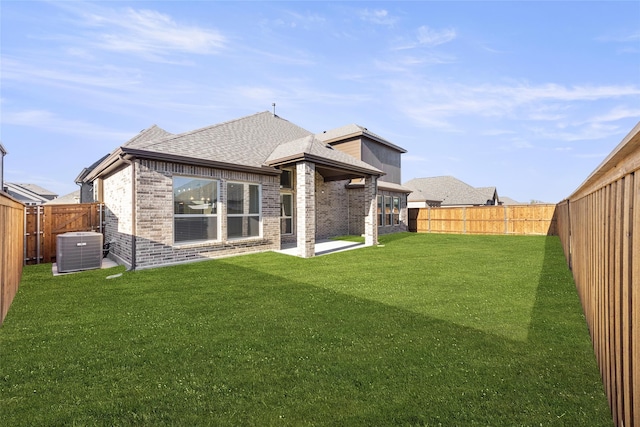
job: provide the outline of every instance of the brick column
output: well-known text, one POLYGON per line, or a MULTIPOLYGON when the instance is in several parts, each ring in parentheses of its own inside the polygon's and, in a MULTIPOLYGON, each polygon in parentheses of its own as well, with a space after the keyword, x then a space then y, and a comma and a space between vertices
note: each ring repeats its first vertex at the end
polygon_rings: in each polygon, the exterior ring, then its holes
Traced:
POLYGON ((306 258, 315 256, 315 233, 316 229, 315 218, 315 164, 308 162, 301 162, 296 165, 296 210, 297 246, 298 256, 306 258))
POLYGON ((365 217, 365 224, 364 228, 365 238, 365 246, 373 246, 378 244, 377 206, 377 177, 372 175, 365 177, 364 189, 365 217))

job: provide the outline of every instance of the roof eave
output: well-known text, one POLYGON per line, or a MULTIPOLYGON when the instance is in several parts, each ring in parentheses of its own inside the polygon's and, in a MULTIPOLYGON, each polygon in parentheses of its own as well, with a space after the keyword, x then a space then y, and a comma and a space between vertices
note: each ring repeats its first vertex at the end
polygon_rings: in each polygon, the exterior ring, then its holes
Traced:
POLYGON ((83 177, 81 182, 90 182, 99 177, 106 175, 110 173, 119 167, 124 163, 121 158, 122 152, 122 147, 120 147, 115 150, 85 176, 83 177))
POLYGON ((323 166, 335 169, 339 169, 363 175, 363 176, 368 175, 382 176, 386 173, 376 168, 366 168, 350 164, 337 161, 308 153, 300 153, 293 155, 284 157, 270 161, 268 165, 274 167, 304 161, 309 161, 321 166, 323 166))
POLYGON ((174 163, 179 163, 221 169, 253 173, 273 175, 279 175, 281 171, 269 166, 255 166, 245 165, 223 162, 212 160, 172 154, 121 147, 125 159, 130 160, 134 158, 142 158, 150 160, 164 161, 174 163))
POLYGON ((331 145, 331 144, 350 139, 364 136, 368 138, 381 144, 385 145, 398 151, 401 153, 407 153, 407 150, 392 143, 382 138, 363 130, 343 135, 329 139, 323 140, 324 143, 331 145))
POLYGON ((185 156, 150 151, 125 147, 119 147, 85 177, 84 181, 91 181, 99 177, 107 175, 124 165, 126 162, 137 158, 175 163, 179 163, 212 168, 270 175, 279 175, 281 171, 269 166, 262 166, 256 167, 252 166, 235 164, 185 156))

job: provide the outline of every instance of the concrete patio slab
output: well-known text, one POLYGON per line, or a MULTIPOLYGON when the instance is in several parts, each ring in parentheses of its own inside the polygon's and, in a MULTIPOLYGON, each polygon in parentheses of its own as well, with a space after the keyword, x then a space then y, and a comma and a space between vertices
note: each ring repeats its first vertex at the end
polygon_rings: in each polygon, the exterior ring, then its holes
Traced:
MULTIPOLYGON (((318 240, 315 245, 315 256, 319 256, 342 251, 357 249, 365 247, 364 243, 335 240, 318 240)), ((275 252, 298 257, 297 246, 294 242, 293 244, 283 244, 281 250, 275 252)))
MULTIPOLYGON (((101 264, 101 269, 105 269, 119 266, 116 262, 108 258, 103 258, 101 264)), ((57 276, 66 274, 70 274, 79 272, 80 271, 66 272, 62 273, 58 272, 57 265, 57 263, 53 263, 52 266, 52 272, 54 276, 57 276)), ((79 270, 82 271, 84 270, 79 270)))

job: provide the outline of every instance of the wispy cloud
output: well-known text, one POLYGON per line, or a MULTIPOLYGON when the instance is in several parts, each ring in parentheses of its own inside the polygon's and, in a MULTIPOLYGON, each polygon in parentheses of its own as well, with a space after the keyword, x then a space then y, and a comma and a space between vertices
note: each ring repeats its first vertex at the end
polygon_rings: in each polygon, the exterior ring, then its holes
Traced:
POLYGON ((440 45, 451 41, 456 38, 456 31, 452 28, 439 30, 433 29, 425 25, 418 28, 418 33, 417 35, 418 41, 421 45, 434 46, 440 45))
MULTIPOLYGON (((481 118, 490 119, 490 126, 503 126, 507 128, 519 121, 519 129, 527 123, 548 122, 552 124, 536 130, 538 136, 550 139, 569 141, 597 139, 618 135, 622 130, 613 122, 640 115, 640 109, 620 106, 614 107, 596 117, 588 107, 597 101, 616 103, 640 99, 640 87, 632 85, 570 86, 555 84, 494 84, 476 85, 454 84, 444 81, 430 81, 408 78, 402 81, 396 80, 389 86, 398 109, 420 126, 452 132, 460 132, 460 128, 468 128, 468 118, 481 118)), ((491 128, 482 134, 491 134, 491 128)))
POLYGON ((284 18, 280 18, 273 22, 278 26, 283 26, 291 28, 298 28, 307 30, 316 29, 322 26, 324 26, 327 21, 325 17, 318 13, 313 13, 308 11, 304 13, 288 10, 284 18))
POLYGON ((640 108, 630 108, 626 106, 617 106, 607 112, 597 116, 590 117, 587 122, 595 122, 600 123, 605 122, 609 122, 621 120, 628 118, 635 118, 640 120, 640 108))
POLYGON ((315 87, 303 79, 288 79, 287 81, 275 82, 268 86, 258 85, 249 85, 229 87, 226 91, 230 98, 234 98, 237 103, 246 105, 258 103, 264 105, 271 105, 272 101, 280 102, 284 102, 291 107, 299 105, 301 106, 307 104, 311 98, 317 103, 328 105, 354 105, 370 103, 376 98, 372 95, 361 93, 323 90, 322 88, 315 87))
POLYGON ((379 25, 392 26, 398 22, 398 18, 390 14, 387 10, 383 9, 375 9, 373 10, 365 9, 359 11, 358 14, 361 20, 371 23, 379 25))
POLYGON ((640 49, 639 45, 640 39, 640 31, 636 30, 629 31, 619 30, 618 31, 597 37, 596 40, 605 43, 616 43, 616 52, 619 54, 636 54, 640 53, 640 49))
POLYGON ((440 29, 441 30, 430 28, 429 26, 423 25, 416 30, 410 37, 402 37, 395 41, 396 45, 393 50, 407 50, 421 47, 426 48, 433 48, 440 45, 445 44, 457 38, 457 34, 456 30, 452 28, 440 29))
POLYGON ((161 56, 168 51, 173 51, 200 54, 210 54, 218 51, 225 46, 226 39, 218 31, 191 26, 178 24, 169 16, 150 10, 136 10, 128 8, 119 19, 108 20, 107 25, 111 28, 119 28, 123 32, 111 32, 103 35, 102 38, 105 42, 104 48, 120 51, 139 53, 149 53, 161 56))
MULTIPOLYGON (((537 102, 567 102, 590 101, 630 97, 636 97, 640 95, 640 87, 632 85, 618 86, 614 85, 602 86, 567 86, 556 84, 531 85, 527 84, 503 85, 489 84, 474 86, 459 84, 448 84, 444 82, 419 81, 395 81, 394 86, 395 91, 411 99, 413 104, 422 105, 438 115, 443 116, 471 114, 492 115, 503 115, 513 112, 514 108, 529 105, 534 105, 526 112, 539 114, 540 108, 537 102)), ((625 110, 624 115, 632 112, 625 110)))
POLYGON ((119 132, 91 123, 79 120, 70 120, 46 110, 23 110, 21 111, 4 111, 2 115, 1 123, 7 125, 14 125, 35 128, 49 132, 92 138, 98 138, 102 140, 124 141, 131 137, 130 133, 119 132))
POLYGON ((512 130, 502 129, 487 129, 489 130, 484 130, 480 132, 481 135, 488 136, 494 136, 511 135, 515 133, 516 132, 512 130))
POLYGON ((636 42, 640 41, 640 31, 636 30, 631 31, 620 31, 613 33, 608 34, 597 37, 596 40, 606 42, 614 42, 621 43, 636 42))
POLYGON ((90 87, 108 88, 122 90, 127 87, 137 85, 140 81, 140 70, 132 68, 103 65, 91 65, 87 63, 67 62, 62 60, 57 63, 50 61, 45 65, 33 64, 3 56, 2 61, 3 80, 8 81, 16 81, 24 83, 53 86, 90 87))
POLYGON ((624 133, 624 129, 616 125, 607 125, 600 123, 584 123, 568 127, 558 127, 532 128, 532 133, 538 137, 553 141, 573 142, 582 141, 597 140, 607 138, 624 133))
POLYGON ((93 50, 105 50, 138 55, 152 61, 166 61, 171 54, 193 54, 208 55, 217 53, 226 48, 229 40, 219 30, 177 22, 171 16, 153 10, 128 8, 122 9, 113 9, 92 5, 88 7, 85 3, 77 4, 68 2, 57 5, 77 16, 72 24, 85 29, 75 41, 81 47, 89 47, 93 50))

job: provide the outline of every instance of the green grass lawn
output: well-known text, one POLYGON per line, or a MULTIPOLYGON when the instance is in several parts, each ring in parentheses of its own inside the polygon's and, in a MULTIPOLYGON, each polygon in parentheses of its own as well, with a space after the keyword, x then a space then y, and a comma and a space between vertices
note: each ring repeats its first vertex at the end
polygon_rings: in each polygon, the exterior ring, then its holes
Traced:
POLYGON ((612 424, 578 298, 557 237, 471 236, 403 233, 379 238, 383 245, 307 259, 266 253, 135 272, 110 279, 106 277, 123 271, 122 267, 51 277, 51 264, 25 267, 20 290, 0 331, 0 426, 114 425, 271 425, 532 426, 608 426, 612 424))

